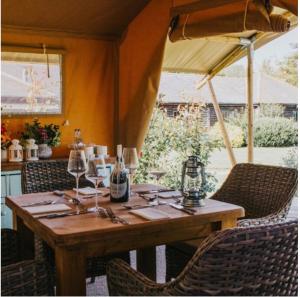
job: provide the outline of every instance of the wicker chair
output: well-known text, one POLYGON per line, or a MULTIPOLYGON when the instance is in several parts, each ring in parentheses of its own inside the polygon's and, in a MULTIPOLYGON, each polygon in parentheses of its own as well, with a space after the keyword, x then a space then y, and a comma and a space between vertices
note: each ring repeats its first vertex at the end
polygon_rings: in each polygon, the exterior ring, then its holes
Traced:
MULTIPOLYGON (((258 225, 264 225, 284 221, 288 212, 294 195, 297 188, 297 170, 289 168, 252 164, 237 164, 233 168, 222 186, 211 198, 216 200, 230 203, 242 206, 245 210, 245 217, 237 223, 239 227, 244 227, 258 225)), ((179 242, 166 246, 166 259, 167 263, 166 274, 166 279, 169 280, 176 277, 180 273, 197 249, 197 244, 179 242)))
POLYGON ((108 264, 107 275, 108 286, 110 295, 117 296, 160 296, 164 295, 179 296, 213 296, 217 295, 224 296, 262 296, 266 295, 279 296, 297 296, 298 282, 297 252, 298 248, 298 220, 292 222, 245 228, 235 228, 217 232, 206 238, 182 272, 175 280, 164 284, 157 284, 133 269, 120 259, 114 260, 108 264))
POLYGON ((1 272, 1 295, 6 296, 42 296, 47 295, 51 296, 54 295, 53 282, 46 262, 35 260, 30 260, 22 261, 20 254, 20 248, 18 238, 17 231, 9 229, 1 229, 1 265, 2 263, 1 272))
MULTIPOLYGON (((75 186, 75 178, 67 172, 68 160, 64 159, 59 160, 50 160, 31 162, 25 162, 22 169, 22 188, 23 194, 59 190, 64 190, 73 189, 75 186)), ((86 271, 87 277, 91 277, 91 281, 94 282, 96 276, 105 275, 106 271, 106 263, 113 258, 118 257, 129 263, 130 259, 129 252, 121 253, 105 257, 100 257, 88 258, 86 271)), ((41 259, 45 259, 53 269, 53 273, 55 273, 54 266, 55 268, 54 252, 46 243, 37 238, 35 240, 35 250, 36 258, 41 259)), ((89 186, 92 184, 83 178, 80 181, 80 187, 89 186)))

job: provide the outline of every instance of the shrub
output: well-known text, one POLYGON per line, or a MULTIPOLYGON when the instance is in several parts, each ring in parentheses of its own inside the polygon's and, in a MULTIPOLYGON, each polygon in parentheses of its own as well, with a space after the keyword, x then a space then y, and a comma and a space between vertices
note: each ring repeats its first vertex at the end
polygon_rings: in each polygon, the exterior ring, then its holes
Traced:
POLYGON ((287 154, 283 159, 283 165, 291 168, 298 169, 298 147, 294 147, 289 150, 288 150, 287 154))
MULTIPOLYGON (((230 140, 233 147, 237 148, 242 147, 246 145, 245 136, 242 128, 236 125, 231 124, 226 122, 225 126, 230 140)), ((210 130, 209 132, 209 136, 212 140, 217 141, 218 145, 224 147, 224 142, 219 123, 216 123, 210 130)))
POLYGON ((294 146, 298 144, 298 133, 297 126, 296 122, 290 119, 285 118, 281 117, 273 117, 275 118, 267 117, 263 117, 255 120, 254 123, 254 145, 258 147, 281 147, 294 146))
MULTIPOLYGON (((185 107, 181 105, 178 116, 174 117, 168 117, 166 112, 157 106, 154 111, 148 132, 142 150, 142 156, 139 161, 139 167, 135 176, 135 182, 139 183, 152 182, 149 173, 150 168, 157 167, 164 169, 167 173, 160 181, 161 184, 169 187, 180 188, 181 176, 182 162, 186 160, 188 155, 197 155, 204 164, 207 165, 210 154, 215 148, 219 146, 218 142, 209 138, 207 132, 203 127, 201 120, 201 108, 193 106, 185 107)), ((212 176, 206 173, 207 183, 207 191, 212 191, 217 180, 212 176)))

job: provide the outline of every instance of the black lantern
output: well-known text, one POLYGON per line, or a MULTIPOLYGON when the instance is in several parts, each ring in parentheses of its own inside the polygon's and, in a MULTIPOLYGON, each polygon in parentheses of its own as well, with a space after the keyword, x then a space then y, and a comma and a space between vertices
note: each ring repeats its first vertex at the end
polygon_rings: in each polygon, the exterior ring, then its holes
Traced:
POLYGON ((189 156, 187 161, 183 162, 182 175, 181 187, 184 198, 183 201, 183 205, 187 207, 193 207, 204 206, 204 200, 206 196, 205 186, 206 184, 205 176, 204 165, 197 156, 189 156))

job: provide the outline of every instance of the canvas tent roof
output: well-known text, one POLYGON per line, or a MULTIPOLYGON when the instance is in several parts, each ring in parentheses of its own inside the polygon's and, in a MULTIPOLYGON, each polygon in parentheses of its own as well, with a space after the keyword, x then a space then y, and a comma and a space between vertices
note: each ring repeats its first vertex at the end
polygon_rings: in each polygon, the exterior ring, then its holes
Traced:
MULTIPOLYGON (((180 72, 205 74, 210 73, 215 69, 233 53, 234 53, 233 57, 227 61, 224 65, 228 66, 244 56, 246 51, 246 46, 217 41, 212 38, 201 38, 197 39, 193 39, 180 41, 173 43, 168 40, 166 46, 163 65, 163 70, 171 72, 180 72)), ((256 36, 256 40, 254 42, 254 48, 257 49, 276 38, 280 37, 283 33, 257 33, 254 31, 250 31, 239 34, 226 35, 226 37, 233 37, 250 38, 256 36)), ((297 26, 297 18, 289 13, 289 15, 291 22, 291 27, 297 26)))
MULTIPOLYGON (((211 103, 211 93, 207 84, 200 89, 197 89, 197 85, 204 75, 190 74, 180 74, 163 72, 162 76, 158 96, 161 99, 162 103, 179 103, 194 102, 211 103)), ((297 88, 287 83, 262 73, 255 73, 254 78, 254 103, 297 104, 298 102, 298 95, 297 88)), ((246 77, 236 77, 214 76, 213 83, 219 104, 246 104, 246 77)))
POLYGON ((49 1, 33 0, 2 0, 2 17, 2 27, 13 30, 20 29, 27 31, 34 30, 56 33, 56 35, 69 33, 77 35, 83 35, 87 37, 100 38, 119 38, 122 34, 128 25, 134 18, 145 6, 150 0, 128 0, 124 1, 116 0, 53 0, 49 1))

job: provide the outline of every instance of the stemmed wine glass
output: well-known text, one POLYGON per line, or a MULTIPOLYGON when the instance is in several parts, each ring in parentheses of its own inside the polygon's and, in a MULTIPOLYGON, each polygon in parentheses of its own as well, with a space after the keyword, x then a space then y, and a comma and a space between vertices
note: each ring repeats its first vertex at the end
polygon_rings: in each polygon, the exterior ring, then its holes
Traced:
MULTIPOLYGON (((156 183, 156 185, 159 185, 159 181, 166 173, 166 171, 160 168, 151 168, 149 171, 150 176, 151 176, 155 179, 156 183)), ((155 199, 154 203, 156 203, 156 205, 159 205, 160 203, 159 199, 158 194, 155 194, 155 199)))
MULTIPOLYGON (((70 152, 68 164, 68 172, 75 177, 76 181, 76 199, 79 200, 78 196, 79 184, 79 179, 85 172, 87 168, 86 159, 85 155, 83 150, 71 150, 70 152)), ((77 211, 78 213, 79 209, 77 206, 77 211)))
POLYGON ((85 175, 86 179, 92 182, 94 185, 96 191, 95 200, 95 208, 93 209, 96 213, 98 210, 98 188, 101 182, 107 177, 107 173, 105 161, 103 155, 101 155, 97 158, 93 156, 92 156, 88 159, 87 168, 85 175))
POLYGON ((138 166, 138 158, 137 149, 135 148, 131 148, 125 147, 123 150, 123 155, 125 167, 129 172, 129 196, 131 195, 130 186, 131 188, 131 183, 133 179, 134 174, 138 166))
POLYGON ((155 179, 157 185, 159 184, 159 180, 166 174, 166 171, 162 169, 158 168, 152 168, 149 170, 149 174, 155 179))

